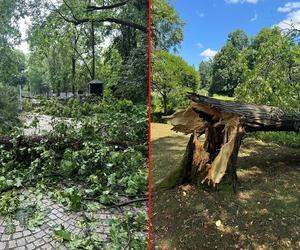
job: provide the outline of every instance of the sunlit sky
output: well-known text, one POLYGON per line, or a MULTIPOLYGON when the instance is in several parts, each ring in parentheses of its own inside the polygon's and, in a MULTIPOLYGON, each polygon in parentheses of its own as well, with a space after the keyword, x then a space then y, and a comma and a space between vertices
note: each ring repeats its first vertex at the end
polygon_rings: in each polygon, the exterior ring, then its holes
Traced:
POLYGON ((202 60, 206 60, 213 57, 220 49, 226 41, 228 34, 238 28, 243 29, 249 36, 253 36, 264 27, 270 27, 277 25, 285 29, 291 21, 296 24, 300 29, 300 2, 292 2, 281 0, 187 0, 170 0, 179 14, 181 18, 186 24, 184 28, 184 40, 179 51, 179 55, 183 57, 189 64, 193 64, 197 67, 202 60))
POLYGON ((30 21, 29 18, 21 18, 19 22, 19 27, 22 39, 22 40, 21 44, 16 47, 23 52, 23 53, 28 54, 29 50, 29 46, 26 40, 27 38, 27 34, 28 26, 30 25, 30 21))

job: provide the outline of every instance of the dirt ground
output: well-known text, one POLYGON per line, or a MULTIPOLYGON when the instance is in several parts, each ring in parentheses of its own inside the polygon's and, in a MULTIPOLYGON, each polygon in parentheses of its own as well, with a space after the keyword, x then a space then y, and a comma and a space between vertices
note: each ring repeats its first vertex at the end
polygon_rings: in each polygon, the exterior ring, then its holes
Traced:
MULTIPOLYGON (((239 182, 237 194, 233 194, 230 178, 224 178, 217 190, 206 191, 201 187, 197 187, 186 184, 167 191, 152 193, 152 243, 153 249, 293 249, 300 249, 300 148, 290 148, 272 143, 268 143, 249 137, 244 140, 239 154, 238 165, 238 173, 239 182)), ((153 123, 151 131, 152 143, 152 184, 162 178, 179 162, 183 155, 189 137, 170 131, 171 125, 153 123)))

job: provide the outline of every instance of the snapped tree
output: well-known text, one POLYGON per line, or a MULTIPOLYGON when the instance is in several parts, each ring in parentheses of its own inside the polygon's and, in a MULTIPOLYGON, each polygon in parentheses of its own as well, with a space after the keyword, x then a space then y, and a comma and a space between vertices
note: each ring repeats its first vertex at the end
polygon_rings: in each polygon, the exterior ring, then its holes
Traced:
POLYGON ((173 126, 173 130, 187 134, 191 134, 184 157, 178 167, 165 178, 156 183, 153 187, 153 190, 168 188, 185 182, 202 183, 215 186, 220 183, 224 175, 227 173, 232 177, 234 191, 236 192, 237 179, 236 168, 238 153, 241 143, 243 137, 246 132, 261 131, 299 131, 300 127, 300 115, 290 115, 278 108, 264 105, 259 106, 232 101, 224 101, 194 94, 190 94, 189 97, 192 102, 190 106, 186 110, 178 112, 166 118, 170 119, 173 126), (203 134, 205 134, 205 143, 201 144, 199 138, 203 134))

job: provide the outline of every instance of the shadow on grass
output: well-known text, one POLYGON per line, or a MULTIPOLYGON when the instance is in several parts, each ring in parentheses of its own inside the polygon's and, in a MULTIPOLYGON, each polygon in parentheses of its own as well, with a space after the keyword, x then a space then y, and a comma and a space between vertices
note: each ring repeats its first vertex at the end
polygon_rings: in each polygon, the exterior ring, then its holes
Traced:
MULTIPOLYGON (((242 146, 238 161, 238 175, 240 184, 236 195, 233 194, 230 179, 226 177, 216 191, 206 192, 200 187, 191 187, 186 192, 180 187, 169 190, 152 194, 152 231, 153 249, 252 249, 300 249, 300 149, 286 147, 255 140, 247 137, 242 146)), ((180 162, 186 146, 188 138, 180 136, 176 137, 163 137, 152 142, 152 178, 156 180, 167 174, 170 169, 180 162)))
POLYGON ((151 161, 156 164, 152 164, 152 173, 151 180, 152 184, 154 183, 164 176, 175 167, 174 164, 178 164, 183 156, 185 149, 189 139, 188 137, 181 136, 169 136, 157 139, 152 141, 151 145, 154 150, 152 150, 151 161))

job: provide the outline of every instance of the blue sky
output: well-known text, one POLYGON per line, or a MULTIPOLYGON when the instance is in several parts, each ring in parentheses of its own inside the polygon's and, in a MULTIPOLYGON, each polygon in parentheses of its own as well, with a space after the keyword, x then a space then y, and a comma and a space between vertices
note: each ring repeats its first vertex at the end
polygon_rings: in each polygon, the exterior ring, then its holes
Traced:
POLYGON ((238 28, 243 29, 249 36, 253 36, 264 27, 271 27, 276 24, 285 29, 291 21, 299 28, 300 24, 300 1, 266 0, 178 0, 174 1, 170 0, 184 22, 186 23, 184 29, 184 40, 178 53, 182 57, 190 64, 197 67, 202 60, 206 60, 213 55, 223 46, 226 41, 228 34, 238 28))

